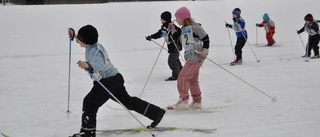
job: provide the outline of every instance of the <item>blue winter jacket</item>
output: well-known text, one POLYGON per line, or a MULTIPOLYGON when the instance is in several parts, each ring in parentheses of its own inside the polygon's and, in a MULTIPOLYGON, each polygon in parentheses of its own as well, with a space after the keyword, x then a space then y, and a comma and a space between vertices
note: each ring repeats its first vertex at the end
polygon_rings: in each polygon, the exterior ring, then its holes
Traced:
POLYGON ((117 69, 118 68, 115 68, 111 62, 109 57, 105 49, 101 44, 97 43, 85 48, 85 57, 86 61, 91 67, 92 68, 88 71, 91 73, 95 75, 97 79, 106 78, 108 78, 114 76, 119 73, 117 69))
POLYGON ((244 19, 240 17, 237 21, 234 21, 234 23, 232 27, 235 31, 236 33, 237 38, 240 38, 247 37, 247 31, 245 29, 245 23, 244 19))

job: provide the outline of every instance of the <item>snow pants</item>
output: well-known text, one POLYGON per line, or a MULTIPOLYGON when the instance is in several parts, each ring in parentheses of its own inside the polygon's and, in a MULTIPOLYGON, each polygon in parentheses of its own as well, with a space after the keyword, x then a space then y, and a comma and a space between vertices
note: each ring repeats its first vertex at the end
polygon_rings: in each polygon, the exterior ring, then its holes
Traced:
POLYGON ((172 71, 172 76, 177 78, 182 68, 182 67, 181 63, 179 59, 179 54, 180 56, 179 52, 175 53, 169 53, 168 62, 169 67, 172 71))
POLYGON ((311 54, 311 50, 315 51, 314 52, 315 57, 317 55, 319 55, 319 46, 318 46, 320 38, 320 35, 317 35, 313 36, 309 36, 308 41, 308 43, 306 47, 306 54, 309 58, 311 54))
POLYGON ((247 37, 243 37, 241 38, 237 38, 236 44, 235 47, 235 51, 236 59, 238 60, 242 59, 242 49, 244 46, 246 42, 247 37))
MULTIPOLYGON (((160 112, 161 108, 152 104, 149 103, 136 97, 131 97, 127 92, 124 86, 124 80, 121 74, 119 72, 118 74, 112 77, 100 80, 101 83, 120 101, 127 109, 132 110, 145 116, 152 120, 156 119, 157 114, 160 112)), ((98 82, 94 81, 93 86, 91 90, 86 96, 83 101, 82 127, 80 132, 84 132, 88 134, 90 134, 91 137, 95 137, 96 125, 96 118, 99 107, 101 107, 104 103, 110 99, 116 101, 98 82)))
POLYGON ((189 98, 189 89, 194 102, 200 102, 202 98, 201 97, 201 91, 199 87, 199 83, 198 79, 199 75, 199 71, 203 63, 203 61, 187 61, 180 72, 179 76, 178 77, 177 86, 180 97, 183 100, 188 100, 189 98))
POLYGON ((275 42, 274 37, 273 39, 274 32, 269 32, 267 33, 266 34, 266 38, 269 46, 272 46, 275 42))

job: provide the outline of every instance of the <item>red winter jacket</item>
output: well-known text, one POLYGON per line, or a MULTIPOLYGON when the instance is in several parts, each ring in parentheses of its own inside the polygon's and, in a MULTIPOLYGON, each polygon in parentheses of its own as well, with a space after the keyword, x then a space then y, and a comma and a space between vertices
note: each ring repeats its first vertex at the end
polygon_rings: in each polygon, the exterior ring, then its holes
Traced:
POLYGON ((264 27, 266 31, 266 33, 270 33, 274 34, 275 32, 275 25, 273 21, 269 19, 268 21, 263 21, 262 23, 258 24, 258 27, 264 27))

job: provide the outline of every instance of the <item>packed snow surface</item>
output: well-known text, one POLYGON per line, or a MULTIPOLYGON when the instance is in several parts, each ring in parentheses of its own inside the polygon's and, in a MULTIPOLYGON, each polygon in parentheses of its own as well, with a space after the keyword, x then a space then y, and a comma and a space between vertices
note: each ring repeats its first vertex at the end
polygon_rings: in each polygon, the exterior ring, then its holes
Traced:
MULTIPOLYGON (((168 54, 163 49, 147 84, 146 89, 142 91, 152 67, 161 49, 154 42, 146 41, 144 37, 157 31, 160 27, 160 14, 164 11, 169 11, 173 13, 182 6, 187 6, 190 10, 194 19, 202 25, 209 35, 210 39, 210 50, 208 58, 201 69, 199 77, 203 100, 203 107, 215 110, 211 113, 189 112, 167 112, 159 126, 167 126, 205 128, 215 128, 219 129, 213 134, 175 131, 169 132, 154 132, 157 137, 179 136, 192 137, 318 137, 320 133, 320 59, 309 59, 307 63, 301 56, 305 54, 304 48, 309 36, 305 33, 301 33, 302 41, 296 31, 304 26, 304 16, 308 13, 312 13, 314 17, 320 19, 320 0, 222 0, 218 1, 189 1, 115 3, 76 5, 50 5, 28 6, 14 5, 0 6, 0 36, 1 40, 0 65, 0 132, 15 137, 66 137, 79 131, 81 125, 82 103, 83 98, 91 89, 92 81, 84 71, 78 68, 76 62, 84 59, 84 50, 75 42, 71 43, 71 52, 70 115, 67 114, 68 102, 68 86, 69 42, 67 30, 70 26, 76 30, 85 25, 92 24, 99 30, 99 42, 105 46, 113 63, 119 70, 125 78, 125 85, 130 95, 139 97, 142 92, 141 98, 164 108, 178 101, 178 94, 175 81, 163 81, 172 74, 167 64, 168 54), (246 22, 246 28, 249 34, 248 42, 243 49, 243 64, 239 66, 232 66, 228 65, 234 58, 228 32, 224 25, 225 21, 231 23, 232 19, 231 11, 237 7, 241 8, 243 17, 246 22), (276 24, 275 47, 266 47, 265 31, 261 28, 256 29, 255 24, 262 22, 263 13, 269 13, 270 17, 276 24), (277 102, 272 102, 271 98, 277 98, 277 102)), ((139 127, 142 126, 119 105, 110 101, 100 108, 97 119, 97 130, 139 127)), ((147 131, 143 133, 110 135, 116 137, 146 137, 151 136, 147 131)), ((133 113, 143 124, 147 125, 153 122, 137 113, 133 113)), ((236 40, 234 31, 230 29, 232 44, 236 40)), ((162 45, 164 39, 157 39, 157 43, 162 45)))

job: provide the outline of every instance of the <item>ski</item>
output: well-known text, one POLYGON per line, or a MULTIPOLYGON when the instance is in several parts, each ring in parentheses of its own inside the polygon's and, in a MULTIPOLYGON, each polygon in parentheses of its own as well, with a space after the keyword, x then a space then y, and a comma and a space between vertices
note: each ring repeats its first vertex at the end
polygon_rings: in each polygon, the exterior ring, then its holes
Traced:
POLYGON ((208 108, 196 109, 170 109, 166 108, 165 110, 170 113, 171 112, 180 112, 185 113, 183 112, 190 113, 212 113, 218 111, 212 108, 208 108))
POLYGON ((218 129, 216 128, 193 128, 175 127, 164 127, 148 128, 138 127, 140 128, 128 128, 120 129, 102 130, 98 130, 95 132, 102 134, 119 134, 129 132, 143 132, 152 131, 156 132, 173 131, 183 131, 194 132, 209 133, 213 133, 218 129))

